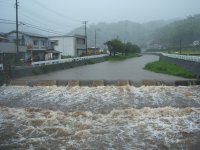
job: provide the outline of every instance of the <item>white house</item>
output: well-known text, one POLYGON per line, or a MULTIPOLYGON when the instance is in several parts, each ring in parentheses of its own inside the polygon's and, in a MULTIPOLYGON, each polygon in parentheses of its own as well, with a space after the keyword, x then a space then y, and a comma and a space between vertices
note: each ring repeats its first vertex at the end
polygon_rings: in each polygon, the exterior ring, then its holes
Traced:
POLYGON ((56 50, 62 53, 61 54, 61 55, 66 56, 75 56, 73 57, 80 56, 84 56, 86 53, 86 40, 85 36, 79 35, 76 35, 72 36, 53 36, 49 37, 49 39, 51 42, 51 44, 54 48, 56 50))

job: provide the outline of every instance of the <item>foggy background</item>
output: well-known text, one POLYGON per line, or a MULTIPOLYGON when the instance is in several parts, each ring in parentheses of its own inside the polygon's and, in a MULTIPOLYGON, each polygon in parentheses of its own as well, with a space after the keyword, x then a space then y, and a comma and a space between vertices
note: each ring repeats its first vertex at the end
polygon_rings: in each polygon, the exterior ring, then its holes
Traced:
MULTIPOLYGON (((96 32, 97 47, 105 48, 104 42, 116 38, 118 38, 124 42, 128 42, 129 41, 136 44, 145 49, 151 45, 160 44, 164 47, 172 47, 177 44, 184 35, 183 44, 187 45, 191 45, 192 41, 199 40, 200 30, 200 8, 199 10, 200 0, 55 0, 18 0, 19 12, 19 31, 37 33, 48 36, 57 35, 70 35, 79 34, 83 35, 85 34, 83 21, 87 21, 88 47, 94 47, 95 39, 95 30, 96 32), (194 16, 193 20, 187 19, 194 16)), ((16 13, 15 6, 15 0, 0 0, 0 33, 6 33, 15 30, 15 17, 16 13)))
MULTIPOLYGON (((83 26, 82 21, 88 21, 88 25, 95 24, 102 22, 110 23, 125 20, 141 23, 149 22, 149 21, 165 19, 166 20, 177 18, 182 18, 191 15, 200 13, 200 9, 199 8, 200 4, 200 0, 66 0, 28 0, 19 0, 19 21, 28 23, 47 29, 55 31, 60 34, 65 34, 78 27, 83 26)), ((15 0, 0 0, 0 19, 4 19, 15 21, 15 0)), ((3 23, 1 20, 0 27, 0 32, 8 32, 15 29, 15 24, 3 23)), ((20 25, 19 30, 24 31, 41 32, 25 25, 20 25)), ((45 32, 41 33, 47 35, 51 33, 45 32)))

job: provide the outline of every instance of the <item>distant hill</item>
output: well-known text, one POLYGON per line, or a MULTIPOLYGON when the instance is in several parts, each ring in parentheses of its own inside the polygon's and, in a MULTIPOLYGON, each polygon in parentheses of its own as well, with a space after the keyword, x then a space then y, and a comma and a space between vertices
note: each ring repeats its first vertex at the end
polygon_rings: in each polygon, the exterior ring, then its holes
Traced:
MULTIPOLYGON (((131 42, 137 44, 141 46, 145 44, 146 42, 147 41, 151 39, 151 35, 155 32, 157 28, 160 28, 164 26, 170 22, 168 21, 161 20, 157 21, 154 21, 142 24, 136 23, 129 21, 122 21, 115 23, 99 23, 95 25, 91 25, 87 28, 88 38, 88 44, 90 47, 94 46, 95 40, 95 30, 96 28, 97 46, 98 47, 105 47, 104 44, 107 41, 114 38, 118 38, 124 42, 131 42)), ((84 27, 79 27, 81 28, 78 28, 69 33, 70 34, 83 34, 84 36, 84 27)))
MULTIPOLYGON (((200 40, 200 15, 195 15, 193 16, 187 17, 186 19, 172 20, 161 20, 153 21, 145 23, 137 23, 129 21, 122 21, 114 23, 99 23, 95 25, 92 25, 88 26, 87 30, 88 36, 88 45, 89 47, 93 47, 95 42, 95 30, 96 28, 97 46, 102 48, 105 47, 104 44, 107 41, 114 38, 118 38, 124 42, 128 42, 128 41, 138 45, 143 48, 145 48, 149 43, 153 43, 160 44, 164 46, 170 46, 177 45, 181 39, 184 45, 190 44, 195 40, 200 40)), ((83 34, 84 36, 84 27, 81 27, 76 29, 69 33, 70 34, 83 34)))
POLYGON ((179 44, 181 40, 182 44, 182 46, 186 46, 190 45, 196 40, 200 41, 200 15, 194 15, 178 21, 176 21, 167 25, 163 27, 158 29, 156 33, 155 31, 154 34, 153 38, 157 43, 167 46, 165 47, 171 46, 175 46, 179 44))

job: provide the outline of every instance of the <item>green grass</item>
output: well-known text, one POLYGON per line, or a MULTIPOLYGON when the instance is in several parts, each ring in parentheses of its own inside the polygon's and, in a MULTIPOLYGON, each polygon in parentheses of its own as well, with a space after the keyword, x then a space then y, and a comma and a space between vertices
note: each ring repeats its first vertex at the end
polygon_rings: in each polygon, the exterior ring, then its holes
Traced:
POLYGON ((139 54, 133 53, 129 53, 129 54, 125 56, 124 54, 119 54, 115 56, 111 56, 107 57, 107 60, 110 61, 120 61, 131 58, 136 57, 142 56, 139 54))
POLYGON ((157 62, 153 62, 145 65, 147 66, 144 67, 144 69, 152 71, 158 73, 168 74, 171 75, 178 76, 186 78, 196 78, 196 76, 188 71, 174 64, 170 63, 166 61, 155 61, 157 62))

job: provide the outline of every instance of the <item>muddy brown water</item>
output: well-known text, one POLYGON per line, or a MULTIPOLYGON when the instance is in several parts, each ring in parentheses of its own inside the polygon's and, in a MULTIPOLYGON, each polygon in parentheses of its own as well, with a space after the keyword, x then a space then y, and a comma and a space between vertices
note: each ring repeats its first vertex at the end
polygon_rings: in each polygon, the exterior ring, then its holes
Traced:
POLYGON ((118 87, 114 86, 104 87, 55 87, 57 86, 43 87, 13 86, 2 86, 0 89, 0 149, 64 149, 110 149, 115 150, 128 149, 199 149, 200 129, 200 86, 179 87, 155 86, 144 86, 138 87, 128 86, 118 87))
POLYGON ((69 69, 54 72, 42 75, 33 76, 20 78, 20 79, 33 80, 131 80, 135 81, 148 80, 164 80, 171 81, 180 80, 184 80, 184 78, 168 75, 156 73, 149 71, 143 69, 145 65, 145 64, 158 60, 159 58, 158 56, 150 55, 143 55, 145 56, 124 60, 125 61, 104 62, 96 64, 77 67, 69 69))

